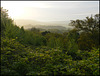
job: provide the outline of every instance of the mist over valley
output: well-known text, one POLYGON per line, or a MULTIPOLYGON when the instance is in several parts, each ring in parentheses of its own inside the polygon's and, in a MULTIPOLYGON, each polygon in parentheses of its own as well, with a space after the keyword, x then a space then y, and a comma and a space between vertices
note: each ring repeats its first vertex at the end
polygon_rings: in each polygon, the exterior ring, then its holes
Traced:
POLYGON ((73 27, 68 25, 70 21, 47 21, 49 22, 45 21, 45 22, 33 20, 17 19, 13 21, 16 22, 14 23, 20 27, 22 26, 26 29, 33 28, 33 27, 37 28, 46 29, 53 29, 64 30, 72 28, 73 27))

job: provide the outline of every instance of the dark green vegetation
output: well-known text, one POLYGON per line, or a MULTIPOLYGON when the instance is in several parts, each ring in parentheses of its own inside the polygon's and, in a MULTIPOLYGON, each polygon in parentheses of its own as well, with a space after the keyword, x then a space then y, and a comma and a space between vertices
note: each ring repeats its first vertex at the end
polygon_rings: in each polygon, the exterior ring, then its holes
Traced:
POLYGON ((1 75, 17 75, 21 76, 28 75, 51 75, 99 75, 99 32, 99 14, 98 14, 93 17, 88 17, 84 20, 80 20, 72 21, 70 25, 76 26, 75 27, 75 28, 64 33, 63 34, 46 32, 42 32, 37 29, 26 30, 25 31, 23 27, 19 28, 18 26, 14 24, 12 19, 9 18, 6 10, 2 8, 0 9, 1 11, 1 75))

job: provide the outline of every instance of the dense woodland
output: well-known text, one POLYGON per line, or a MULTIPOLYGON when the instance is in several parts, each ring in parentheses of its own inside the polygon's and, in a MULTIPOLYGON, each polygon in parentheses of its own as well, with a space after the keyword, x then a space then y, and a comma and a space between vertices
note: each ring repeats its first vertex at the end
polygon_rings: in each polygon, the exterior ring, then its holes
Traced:
POLYGON ((78 20, 80 19, 74 20, 72 20, 69 25, 74 27, 74 29, 68 30, 65 32, 61 34, 59 33, 52 33, 49 31, 47 31, 41 32, 39 29, 33 28, 30 30, 25 30, 22 26, 21 28, 16 25, 11 18, 9 18, 8 14, 6 9, 0 8, 1 16, 1 75, 16 75, 20 76, 29 75, 47 75, 45 76, 62 75, 99 75, 99 47, 100 49, 99 40, 99 19, 100 15, 98 14, 95 15, 90 17, 87 17, 83 20, 78 20))

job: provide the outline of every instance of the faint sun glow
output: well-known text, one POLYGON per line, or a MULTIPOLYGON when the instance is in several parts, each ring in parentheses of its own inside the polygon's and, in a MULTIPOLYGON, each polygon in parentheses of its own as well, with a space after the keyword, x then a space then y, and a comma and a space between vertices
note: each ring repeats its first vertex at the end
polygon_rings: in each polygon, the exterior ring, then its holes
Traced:
POLYGON ((25 11, 28 11, 24 8, 28 7, 41 8, 47 8, 51 7, 47 5, 46 4, 41 2, 41 3, 33 1, 32 2, 22 1, 2 1, 1 3, 1 7, 3 7, 3 8, 8 10, 8 13, 11 18, 17 18, 15 19, 20 18, 22 17, 20 16, 25 16, 25 11))

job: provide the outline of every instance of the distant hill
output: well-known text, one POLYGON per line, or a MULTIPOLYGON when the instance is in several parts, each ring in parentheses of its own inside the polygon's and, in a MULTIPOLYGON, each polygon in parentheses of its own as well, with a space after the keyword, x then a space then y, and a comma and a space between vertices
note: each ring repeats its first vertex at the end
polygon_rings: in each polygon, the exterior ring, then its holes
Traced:
POLYGON ((37 21, 33 20, 29 20, 19 19, 16 20, 15 18, 14 22, 19 26, 30 25, 39 25, 44 23, 37 21))
POLYGON ((19 19, 18 20, 14 20, 14 21, 17 25, 21 27, 22 26, 24 26, 25 29, 28 29, 33 27, 37 28, 48 29, 55 29, 62 30, 66 30, 66 28, 69 29, 67 28, 71 28, 71 26, 68 26, 69 22, 70 21, 56 21, 42 22, 33 20, 29 20, 19 19))
POLYGON ((33 29, 36 28, 42 32, 47 31, 49 31, 53 33, 61 33, 68 32, 68 29, 66 27, 62 26, 41 26, 41 25, 37 27, 28 28, 27 30, 31 30, 33 28, 33 29))
POLYGON ((23 26, 26 28, 31 27, 38 28, 42 29, 40 28, 44 29, 48 29, 46 30, 51 29, 55 29, 62 30, 66 30, 66 27, 62 26, 49 26, 39 25, 35 26, 29 25, 27 26, 23 26))

